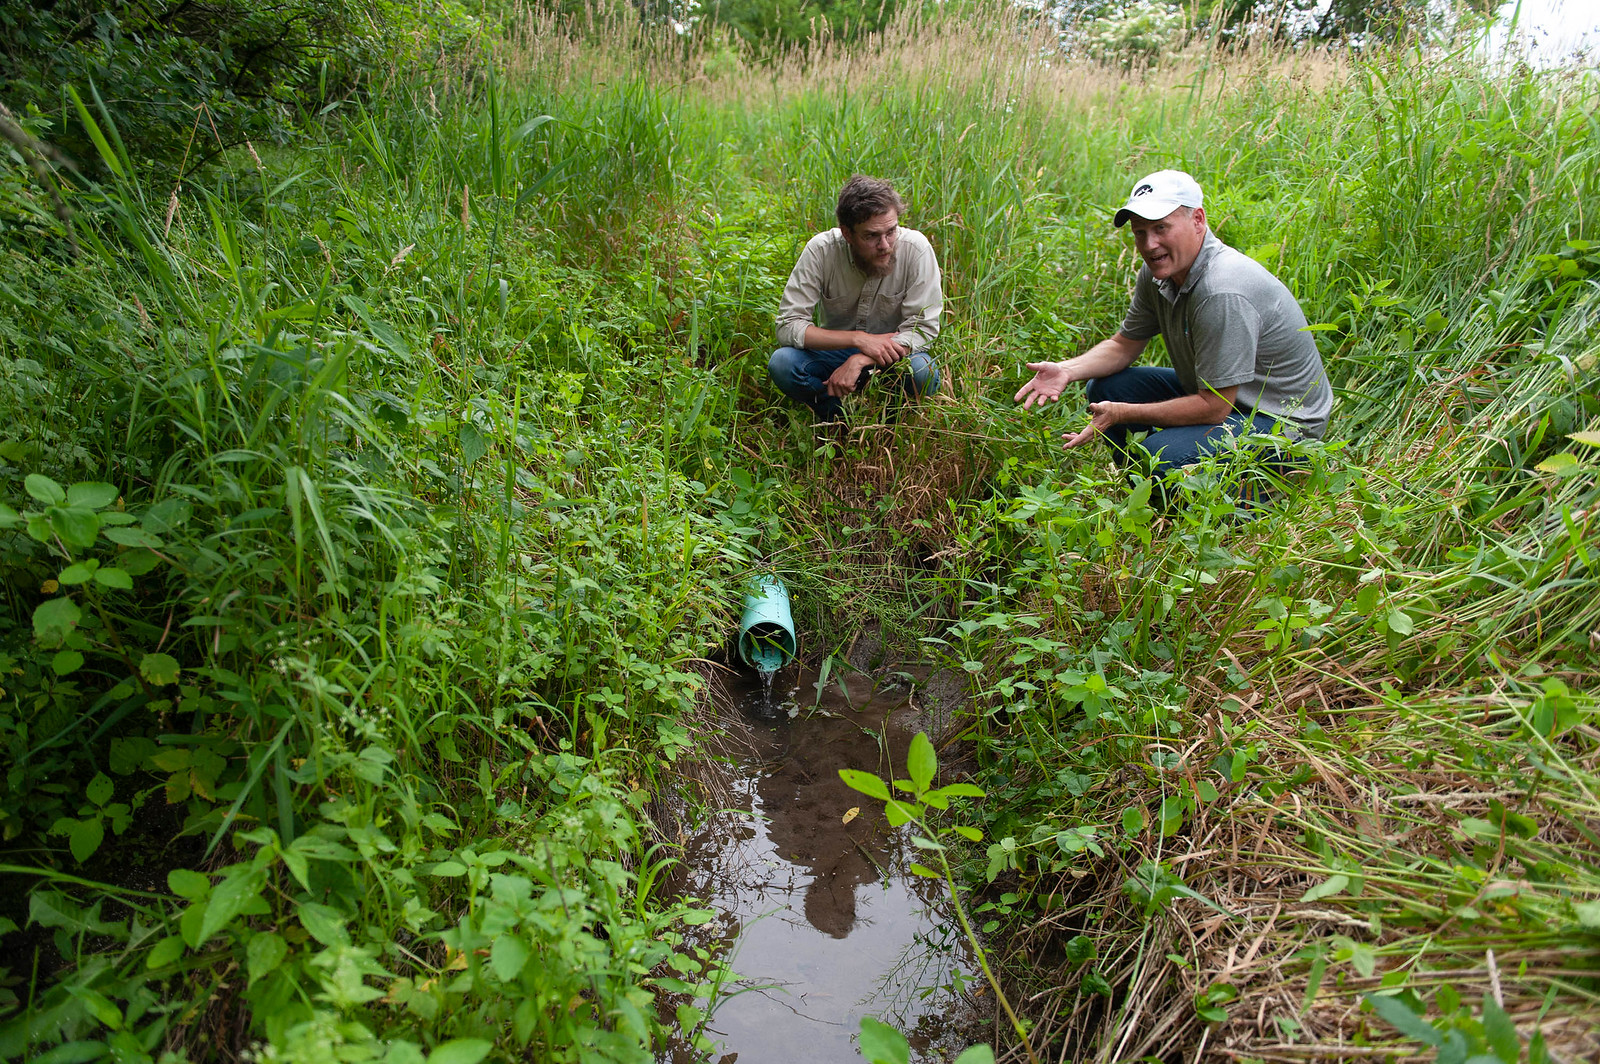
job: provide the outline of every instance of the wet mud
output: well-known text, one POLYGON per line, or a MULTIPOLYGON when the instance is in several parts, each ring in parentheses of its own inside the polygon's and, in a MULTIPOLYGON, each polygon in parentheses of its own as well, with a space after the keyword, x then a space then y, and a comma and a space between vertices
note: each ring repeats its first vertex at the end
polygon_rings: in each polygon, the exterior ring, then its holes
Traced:
MULTIPOLYGON (((731 679, 719 704, 722 754, 710 767, 709 789, 721 808, 687 830, 677 888, 717 912, 707 942, 739 976, 713 1001, 705 1035, 718 1045, 708 1058, 721 1064, 860 1060, 855 1044, 861 1017, 869 1015, 900 1028, 912 1041, 914 1062, 946 1061, 985 1035, 986 1012, 956 988, 977 972, 939 882, 912 876, 911 828, 890 829, 879 803, 843 785, 837 770, 851 767, 903 779, 906 750, 922 717, 908 698, 910 675, 884 684, 862 673, 830 678, 819 695, 815 673, 780 672, 770 698, 755 677, 731 679)), ((661 1059, 679 1064, 707 1058, 681 1047, 661 1059)))

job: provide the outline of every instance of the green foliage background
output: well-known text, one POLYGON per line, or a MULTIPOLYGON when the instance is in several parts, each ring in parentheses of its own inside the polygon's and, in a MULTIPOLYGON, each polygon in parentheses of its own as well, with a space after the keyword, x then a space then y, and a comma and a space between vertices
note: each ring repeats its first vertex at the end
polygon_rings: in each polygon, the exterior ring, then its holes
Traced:
POLYGON ((901 16, 858 47, 788 54, 761 68, 645 23, 331 6, 255 91, 229 89, 234 37, 134 35, 135 7, 106 35, 48 50, 78 8, 4 22, 18 126, 80 158, 45 181, 15 138, 0 161, 0 639, 5 969, 0 974, 0 1057, 194 1061, 259 1040, 263 1058, 304 1061, 646 1060, 676 1039, 704 1050, 702 1001, 725 973, 691 935, 711 914, 660 893, 674 790, 692 800, 709 670, 748 574, 773 565, 791 582, 809 646, 833 648, 868 618, 967 682, 963 745, 989 800, 962 816, 983 828, 962 874, 1006 977, 1056 1005, 1030 1018, 1036 1041, 1085 1055, 1138 1034, 1141 1053, 1194 1052, 1216 1023, 1240 1041, 1393 1039, 1506 1049, 1483 950, 1496 951, 1500 1007, 1532 1059, 1530 1016, 1587 1016, 1596 943, 1596 505, 1595 416, 1600 127, 1592 73, 1487 72, 1470 55, 1403 46, 1362 56, 1197 49, 1137 75, 1038 57, 1055 32, 1024 19, 901 16), (1306 449, 1300 483, 1247 510, 1229 466, 1190 470, 1168 515, 1092 453, 1061 457, 1053 439, 1078 413, 1029 418, 1011 406, 1023 362, 1076 352, 1119 321, 1134 256, 1106 220, 1133 174, 1179 161, 1202 178, 1218 232, 1282 275, 1305 303, 1341 394, 1332 438, 1306 449), (950 390, 890 424, 881 395, 855 402, 862 431, 839 453, 765 385, 773 304, 795 254, 856 170, 896 180, 945 265, 950 326, 938 349, 950 390), (1257 942, 1261 970, 1239 970, 1189 932, 1224 907, 1219 943, 1257 942), (1123 1006, 1158 992, 1174 1020, 1153 1032, 1123 1006), (186 119, 141 124, 138 107, 171 99, 186 119))

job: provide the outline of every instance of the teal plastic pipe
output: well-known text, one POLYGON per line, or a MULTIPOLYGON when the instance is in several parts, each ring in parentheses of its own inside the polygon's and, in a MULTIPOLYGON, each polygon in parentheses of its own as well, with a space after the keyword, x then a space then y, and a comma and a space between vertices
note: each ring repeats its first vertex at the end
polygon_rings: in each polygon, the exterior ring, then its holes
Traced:
POLYGON ((763 575, 756 580, 752 590, 745 596, 738 638, 738 652, 741 659, 762 673, 773 673, 797 655, 797 644, 787 589, 781 580, 772 575, 763 575))

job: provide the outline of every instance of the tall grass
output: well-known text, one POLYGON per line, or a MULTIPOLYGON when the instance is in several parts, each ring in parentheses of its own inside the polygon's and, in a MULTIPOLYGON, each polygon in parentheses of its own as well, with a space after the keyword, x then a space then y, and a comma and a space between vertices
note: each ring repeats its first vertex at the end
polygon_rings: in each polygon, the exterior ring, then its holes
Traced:
POLYGON ((782 569, 821 654, 870 620, 970 677, 971 712, 960 738, 990 801, 970 878, 1036 1035, 1056 1059, 1327 1057, 1358 1041, 1397 1052, 1396 1006, 1465 1046, 1505 1033, 1583 1058, 1595 1009, 1595 453, 1565 439, 1595 418, 1596 83, 1587 73, 1487 72, 1462 53, 1407 46, 1371 55, 1198 47, 1134 74, 1062 60, 1026 19, 1002 13, 902 20, 857 46, 821 42, 762 66, 730 64, 600 13, 576 24, 537 14, 493 52, 328 113, 305 145, 235 157, 214 179, 151 189, 89 103, 115 182, 70 189, 84 252, 76 261, 20 166, 8 161, 0 324, 6 501, 43 525, 4 518, 8 878, 0 1053, 206 1057, 217 1044, 283 1059, 646 1059, 661 1041, 652 996, 715 974, 673 930, 701 913, 650 893, 663 859, 650 794, 671 791, 739 581, 758 563, 782 569), (1011 408, 1023 361, 1069 356, 1118 325, 1136 262, 1108 215, 1140 172, 1179 163, 1201 177, 1213 226, 1286 279, 1306 307, 1341 393, 1333 430, 1288 490, 1245 516, 1227 466, 1191 471, 1166 516, 1092 452, 1061 456, 1053 439, 1077 414, 1040 419, 1011 408), (945 393, 890 419, 887 396, 862 396, 844 452, 824 447, 764 381, 773 307, 794 256, 856 170, 894 179, 946 269, 945 393), (98 506, 88 544, 50 532, 49 496, 43 474, 98 506), (90 561, 131 577, 78 581, 90 561))

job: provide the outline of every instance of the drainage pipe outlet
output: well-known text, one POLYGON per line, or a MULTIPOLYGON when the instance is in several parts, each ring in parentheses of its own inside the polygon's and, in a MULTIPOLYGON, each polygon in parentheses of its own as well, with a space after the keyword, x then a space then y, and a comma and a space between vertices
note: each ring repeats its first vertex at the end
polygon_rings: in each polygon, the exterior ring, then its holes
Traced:
POLYGON ((741 660, 763 673, 773 673, 793 659, 798 652, 788 593, 784 584, 775 576, 768 574, 757 578, 751 590, 745 597, 738 635, 738 653, 741 660))

